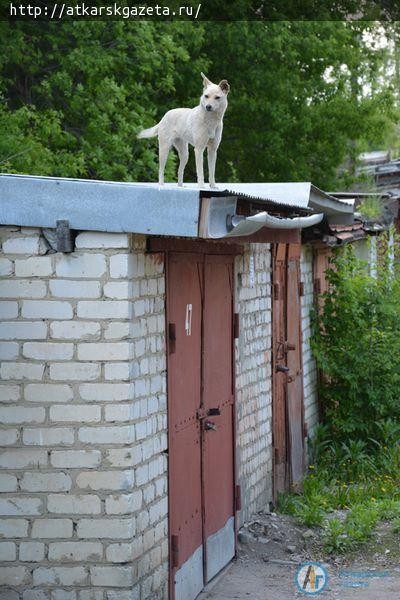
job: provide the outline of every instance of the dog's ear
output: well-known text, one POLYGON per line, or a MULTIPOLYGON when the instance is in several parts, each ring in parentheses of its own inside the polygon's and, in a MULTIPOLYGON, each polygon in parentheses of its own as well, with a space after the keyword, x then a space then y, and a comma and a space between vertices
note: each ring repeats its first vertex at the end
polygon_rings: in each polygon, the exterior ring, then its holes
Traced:
POLYGON ((212 83, 201 71, 201 75, 203 79, 203 87, 206 88, 210 85, 212 85, 212 83))
POLYGON ((230 90, 230 86, 227 80, 223 79, 225 80, 221 80, 219 84, 218 84, 223 93, 227 95, 228 94, 230 90))

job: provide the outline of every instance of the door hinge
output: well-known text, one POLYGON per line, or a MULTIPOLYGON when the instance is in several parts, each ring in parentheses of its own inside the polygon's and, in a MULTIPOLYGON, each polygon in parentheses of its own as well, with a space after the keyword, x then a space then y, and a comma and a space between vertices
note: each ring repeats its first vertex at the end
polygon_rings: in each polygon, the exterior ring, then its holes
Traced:
POLYGON ((235 488, 235 507, 236 511, 240 511, 241 509, 241 487, 240 485, 236 485, 235 488))
POLYGON ((240 334, 240 322, 239 313, 234 313, 234 339, 238 339, 240 334))
POLYGON ((308 426, 306 422, 304 422, 303 425, 303 436, 304 438, 308 437, 308 426))
POLYGON ((299 296, 302 297, 304 296, 304 282, 300 281, 299 284, 299 296))
POLYGON ((171 354, 175 353, 176 347, 176 327, 175 323, 169 323, 168 328, 168 345, 169 353, 171 354))
POLYGON ((179 566, 179 536, 177 535, 171 535, 171 568, 175 568, 179 566))
POLYGON ((280 284, 278 283, 274 283, 273 286, 273 294, 274 300, 279 300, 280 298, 280 284))

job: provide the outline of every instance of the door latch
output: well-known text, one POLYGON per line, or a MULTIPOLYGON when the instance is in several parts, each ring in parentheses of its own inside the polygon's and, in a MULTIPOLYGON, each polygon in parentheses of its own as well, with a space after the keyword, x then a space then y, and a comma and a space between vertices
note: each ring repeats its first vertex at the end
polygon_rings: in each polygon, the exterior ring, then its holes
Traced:
POLYGON ((287 366, 281 365, 276 365, 275 370, 277 372, 281 372, 285 374, 288 374, 289 372, 289 368, 287 366))
POLYGON ((217 427, 215 423, 211 421, 206 420, 204 424, 204 429, 207 430, 212 430, 216 431, 217 429, 217 427))
POLYGON ((287 353, 290 351, 294 351, 296 349, 296 345, 288 342, 287 340, 285 343, 284 341, 284 352, 287 353))

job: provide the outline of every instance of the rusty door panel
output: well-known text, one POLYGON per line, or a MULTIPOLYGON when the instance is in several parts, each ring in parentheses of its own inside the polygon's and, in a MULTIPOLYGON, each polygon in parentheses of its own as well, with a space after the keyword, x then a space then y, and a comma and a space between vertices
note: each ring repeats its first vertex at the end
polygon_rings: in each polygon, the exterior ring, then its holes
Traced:
POLYGON ((286 400, 286 385, 287 375, 278 369, 286 367, 286 356, 284 352, 284 343, 286 339, 286 244, 279 244, 274 247, 273 268, 273 349, 272 355, 273 381, 273 416, 274 478, 274 498, 277 499, 278 494, 288 488, 288 458, 286 432, 287 415, 286 400))
POLYGON ((234 556, 233 527, 225 533, 223 528, 234 515, 233 409, 232 378, 233 374, 232 355, 233 333, 233 302, 232 289, 233 267, 232 257, 206 256, 204 276, 203 372, 203 402, 204 410, 209 416, 202 420, 203 445, 204 525, 206 577, 207 582, 234 556))
POLYGON ((274 247, 273 274, 273 434, 274 456, 274 499, 276 500, 279 493, 298 483, 303 473, 304 465, 303 412, 303 392, 302 369, 300 286, 300 256, 301 248, 299 244, 280 244, 274 247))
POLYGON ((232 360, 233 327, 232 296, 231 286, 233 266, 232 261, 222 257, 207 256, 205 266, 204 328, 203 349, 203 398, 205 412, 220 412, 203 419, 204 461, 204 489, 205 535, 207 536, 215 532, 224 525, 229 516, 233 516, 234 500, 233 429, 232 360), (207 424, 215 425, 216 430, 207 428, 207 424))
POLYGON ((328 291, 328 282, 326 276, 326 271, 330 266, 330 260, 332 253, 331 247, 321 246, 315 249, 313 260, 313 281, 316 307, 320 310, 323 308, 323 299, 320 295, 328 291))
POLYGON ((169 484, 170 536, 177 536, 178 551, 174 561, 177 570, 202 543, 200 425, 196 415, 200 406, 201 368, 201 320, 202 306, 199 273, 201 269, 201 256, 191 255, 173 254, 169 256, 168 269, 168 322, 174 324, 175 334, 174 351, 168 354, 168 404, 169 426, 169 484))
POLYGON ((288 248, 287 277, 287 366, 289 370, 287 388, 288 421, 289 429, 291 482, 294 486, 299 482, 303 474, 304 466, 304 438, 303 415, 303 390, 301 332, 301 309, 299 293, 300 269, 300 245, 290 244, 288 248))

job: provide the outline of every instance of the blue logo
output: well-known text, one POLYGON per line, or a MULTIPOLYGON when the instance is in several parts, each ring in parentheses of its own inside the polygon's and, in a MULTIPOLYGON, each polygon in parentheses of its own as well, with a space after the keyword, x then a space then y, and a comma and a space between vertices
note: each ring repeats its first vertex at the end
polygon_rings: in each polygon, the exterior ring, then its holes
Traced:
POLYGON ((315 596, 323 592, 328 582, 328 574, 325 568, 320 563, 314 562, 307 562, 300 565, 295 576, 295 582, 299 591, 304 594, 310 596, 315 596))

